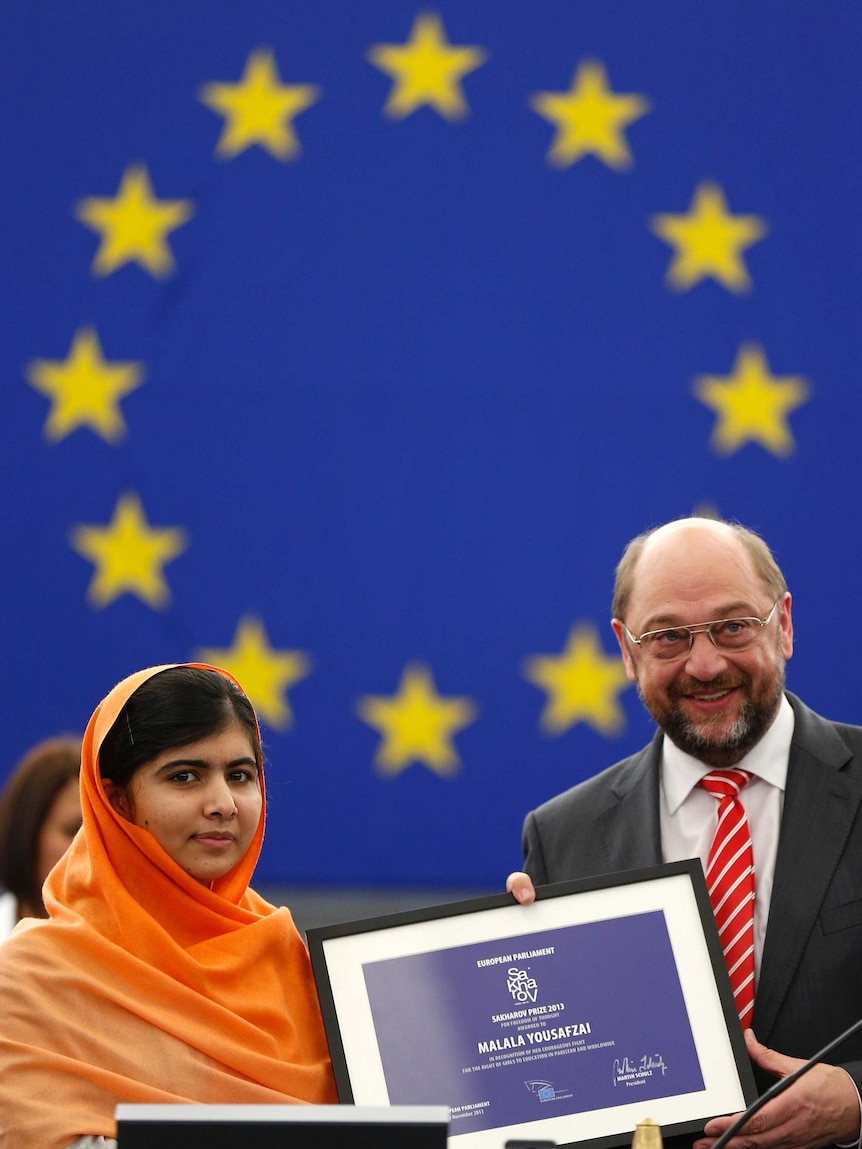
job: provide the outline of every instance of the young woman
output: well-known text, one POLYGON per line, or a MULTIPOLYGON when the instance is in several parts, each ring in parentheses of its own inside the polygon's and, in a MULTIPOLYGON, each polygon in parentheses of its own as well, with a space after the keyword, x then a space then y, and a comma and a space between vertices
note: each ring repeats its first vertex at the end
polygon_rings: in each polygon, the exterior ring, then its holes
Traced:
POLYGON ((44 886, 49 921, 22 923, 0 949, 0 1146, 4 1149, 60 1149, 112 1145, 116 1103, 222 1103, 335 1102, 336 1094, 308 956, 287 909, 273 907, 248 887, 263 840, 265 800, 260 739, 254 712, 234 678, 215 668, 194 664, 143 670, 118 684, 95 710, 84 737, 81 773, 83 829, 44 886))
POLYGON ((47 917, 42 898, 42 887, 47 875, 69 846, 81 824, 78 778, 81 752, 81 738, 59 736, 38 743, 24 756, 8 779, 0 797, 0 885, 7 891, 0 896, 0 940, 6 937, 22 917, 47 917))

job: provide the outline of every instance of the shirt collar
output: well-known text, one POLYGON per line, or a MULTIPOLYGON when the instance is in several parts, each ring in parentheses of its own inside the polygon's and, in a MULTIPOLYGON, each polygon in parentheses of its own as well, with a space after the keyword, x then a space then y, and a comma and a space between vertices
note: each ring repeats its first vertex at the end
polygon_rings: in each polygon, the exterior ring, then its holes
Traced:
MULTIPOLYGON (((737 765, 784 792, 786 784, 790 747, 795 723, 793 710, 784 694, 772 724, 758 742, 737 765)), ((673 816, 697 784, 712 768, 678 748, 669 738, 664 736, 662 746, 661 779, 668 811, 673 816)))

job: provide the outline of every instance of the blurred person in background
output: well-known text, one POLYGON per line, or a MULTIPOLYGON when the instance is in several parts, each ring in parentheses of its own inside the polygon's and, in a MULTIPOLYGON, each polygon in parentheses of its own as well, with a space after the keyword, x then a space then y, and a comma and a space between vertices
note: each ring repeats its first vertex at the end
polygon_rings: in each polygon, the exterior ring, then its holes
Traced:
POLYGON ((6 938, 18 921, 25 917, 43 918, 47 916, 42 897, 42 886, 48 874, 70 845, 82 822, 78 782, 81 756, 81 738, 72 736, 58 736, 42 741, 30 749, 10 775, 0 796, 0 884, 5 890, 0 896, 0 941, 6 938))

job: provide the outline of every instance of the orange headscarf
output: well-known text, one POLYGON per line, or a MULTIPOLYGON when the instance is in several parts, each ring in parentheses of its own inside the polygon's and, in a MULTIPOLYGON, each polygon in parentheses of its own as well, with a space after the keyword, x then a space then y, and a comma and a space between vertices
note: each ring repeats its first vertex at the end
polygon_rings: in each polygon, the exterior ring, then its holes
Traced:
POLYGON ((100 779, 98 755, 102 741, 132 693, 164 666, 144 670, 120 682, 95 710, 84 736, 81 773, 82 831, 48 878, 43 895, 51 920, 22 922, 0 949, 0 1145, 5 1149, 60 1149, 82 1134, 117 1136, 113 1114, 117 1103, 222 1103, 335 1102, 336 1094, 308 955, 287 909, 272 906, 248 887, 263 841, 264 815, 245 858, 209 888, 186 874, 147 831, 126 821, 113 810, 100 779))

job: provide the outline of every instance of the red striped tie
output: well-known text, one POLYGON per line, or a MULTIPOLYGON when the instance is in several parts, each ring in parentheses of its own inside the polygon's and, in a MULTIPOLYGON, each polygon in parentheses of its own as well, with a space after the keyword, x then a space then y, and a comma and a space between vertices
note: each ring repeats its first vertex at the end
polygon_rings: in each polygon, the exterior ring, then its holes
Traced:
POLYGON ((719 801, 717 826, 708 859, 706 878, 736 1005, 743 1028, 750 1025, 754 1002, 754 914, 755 892, 753 851, 748 822, 739 794, 753 775, 745 770, 716 770, 701 778, 700 785, 719 801))

